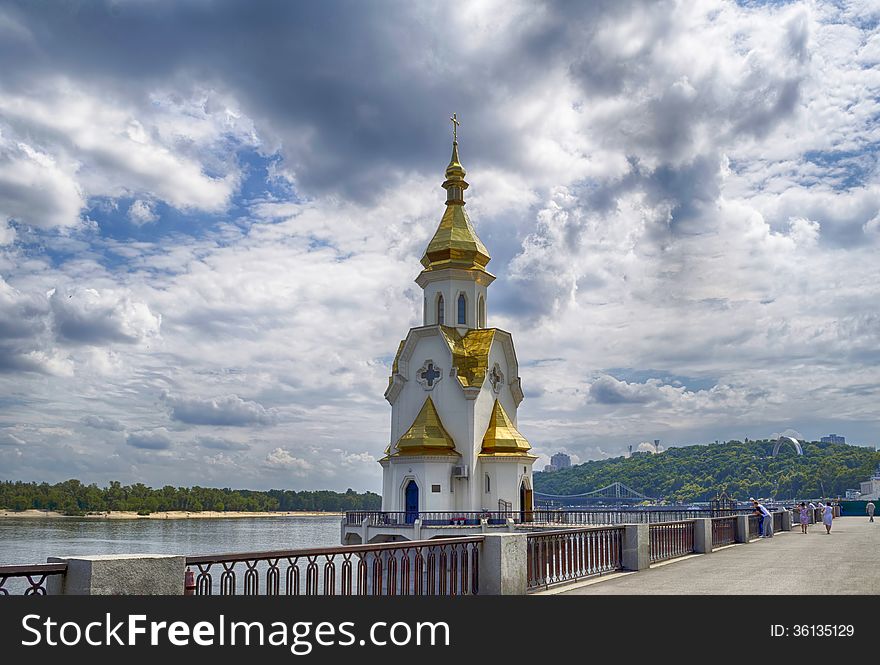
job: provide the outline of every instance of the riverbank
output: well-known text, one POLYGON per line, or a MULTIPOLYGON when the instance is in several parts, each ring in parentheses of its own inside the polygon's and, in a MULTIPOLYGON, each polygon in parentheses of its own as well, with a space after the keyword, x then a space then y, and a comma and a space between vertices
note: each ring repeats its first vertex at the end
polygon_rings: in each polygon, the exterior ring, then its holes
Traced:
POLYGON ((159 520, 244 518, 299 517, 319 516, 323 517, 332 516, 343 516, 340 512, 295 511, 256 512, 238 511, 166 511, 154 512, 147 515, 140 515, 134 511, 109 511, 90 513, 79 516, 70 516, 57 512, 31 509, 22 511, 0 510, 0 518, 43 518, 118 520, 147 519, 159 520))

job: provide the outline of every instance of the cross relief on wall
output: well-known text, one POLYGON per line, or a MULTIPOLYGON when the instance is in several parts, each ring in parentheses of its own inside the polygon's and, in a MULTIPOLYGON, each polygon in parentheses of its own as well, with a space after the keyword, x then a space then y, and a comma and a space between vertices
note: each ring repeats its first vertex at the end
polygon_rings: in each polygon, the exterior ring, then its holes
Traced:
POLYGON ((496 363, 493 367, 489 375, 489 379, 493 390, 495 393, 499 393, 503 384, 504 376, 500 369, 500 366, 496 363))
POLYGON ((417 372, 417 379, 424 389, 430 391, 442 378, 442 373, 432 360, 428 359, 417 372))

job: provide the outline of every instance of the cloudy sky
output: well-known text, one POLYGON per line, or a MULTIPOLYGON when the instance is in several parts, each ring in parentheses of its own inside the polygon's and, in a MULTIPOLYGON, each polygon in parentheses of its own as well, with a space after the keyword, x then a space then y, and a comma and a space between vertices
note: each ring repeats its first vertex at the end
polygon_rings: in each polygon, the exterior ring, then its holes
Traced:
POLYGON ((143 2, 108 2, 5 2, 0 9, 0 478, 251 487, 381 489, 379 457, 389 438, 390 407, 382 398, 397 342, 420 320, 419 258, 443 211, 442 175, 450 153, 450 113, 459 113, 461 156, 469 175, 469 214, 493 258, 488 323, 514 333, 525 396, 518 426, 544 458, 561 449, 582 460, 614 456, 655 437, 666 447, 794 430, 811 439, 833 432, 870 446, 880 439, 880 195, 878 159, 880 140, 880 3, 868 0, 848 2, 494 2, 143 2))

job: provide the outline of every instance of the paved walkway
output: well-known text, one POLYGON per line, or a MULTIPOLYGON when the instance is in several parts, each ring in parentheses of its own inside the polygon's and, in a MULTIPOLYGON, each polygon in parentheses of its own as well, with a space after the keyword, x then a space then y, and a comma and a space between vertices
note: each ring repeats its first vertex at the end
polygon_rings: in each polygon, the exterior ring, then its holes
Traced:
POLYGON ((710 554, 694 555, 667 563, 655 564, 649 570, 613 575, 582 582, 582 586, 549 591, 569 595, 634 595, 735 594, 880 594, 880 519, 871 524, 866 517, 842 517, 834 520, 831 535, 826 535, 824 525, 818 524, 810 525, 808 534, 802 534, 796 524, 792 532, 777 532, 774 537, 728 547, 710 554))

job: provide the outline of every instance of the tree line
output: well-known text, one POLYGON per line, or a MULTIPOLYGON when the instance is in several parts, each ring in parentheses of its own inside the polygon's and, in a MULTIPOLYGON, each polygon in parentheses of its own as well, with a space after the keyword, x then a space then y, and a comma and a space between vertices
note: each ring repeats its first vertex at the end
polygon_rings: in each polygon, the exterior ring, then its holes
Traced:
POLYGON ((534 487, 537 492, 562 495, 578 494, 592 491, 618 481, 648 496, 662 498, 672 502, 709 501, 722 492, 741 500, 756 497, 796 498, 843 497, 847 489, 858 489, 861 481, 867 480, 880 462, 880 454, 871 448, 842 444, 811 442, 802 443, 803 455, 799 455, 788 445, 782 447, 776 457, 771 456, 775 440, 747 441, 731 441, 724 443, 670 448, 659 454, 646 453, 589 462, 551 473, 534 473, 534 487))
POLYGON ((95 484, 85 485, 76 478, 55 484, 14 481, 0 481, 0 508, 16 511, 31 509, 56 511, 69 515, 111 511, 134 511, 144 514, 160 511, 237 511, 256 512, 279 511, 313 511, 342 512, 352 510, 379 510, 382 497, 372 492, 359 493, 349 488, 345 493, 326 490, 310 491, 278 490, 259 491, 193 487, 175 487, 168 485, 156 490, 141 483, 123 485, 117 481, 111 481, 108 487, 99 487, 95 484))

